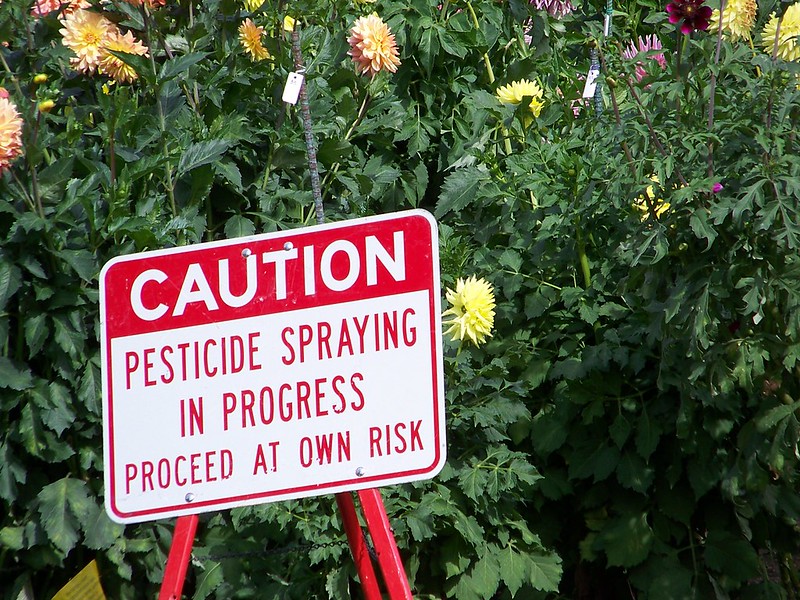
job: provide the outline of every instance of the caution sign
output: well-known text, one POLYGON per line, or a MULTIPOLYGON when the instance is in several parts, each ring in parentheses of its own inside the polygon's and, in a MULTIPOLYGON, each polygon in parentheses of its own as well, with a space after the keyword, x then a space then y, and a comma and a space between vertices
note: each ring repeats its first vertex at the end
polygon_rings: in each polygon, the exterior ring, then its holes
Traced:
POLYGON ((106 510, 116 522, 134 522, 430 478, 443 467, 445 451, 437 224, 427 212, 415 210, 315 227, 119 257, 104 265, 100 282, 104 415, 106 510))

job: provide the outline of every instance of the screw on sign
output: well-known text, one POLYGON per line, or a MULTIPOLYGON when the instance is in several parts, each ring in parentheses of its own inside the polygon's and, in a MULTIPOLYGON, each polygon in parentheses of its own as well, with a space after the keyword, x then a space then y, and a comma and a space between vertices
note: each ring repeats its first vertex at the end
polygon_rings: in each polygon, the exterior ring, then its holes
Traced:
POLYGON ((437 225, 427 212, 415 210, 290 231, 118 257, 104 267, 101 278, 106 507, 111 517, 119 522, 135 522, 284 499, 361 489, 432 477, 443 467, 445 452, 437 225))

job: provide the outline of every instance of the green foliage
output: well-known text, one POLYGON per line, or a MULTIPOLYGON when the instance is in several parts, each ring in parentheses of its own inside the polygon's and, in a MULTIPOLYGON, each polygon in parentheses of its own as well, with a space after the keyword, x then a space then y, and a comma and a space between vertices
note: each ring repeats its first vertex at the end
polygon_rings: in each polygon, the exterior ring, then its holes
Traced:
MULTIPOLYGON (((614 37, 602 40, 598 5, 582 3, 561 21, 523 1, 382 0, 362 7, 346 1, 266 2, 252 14, 233 0, 176 3, 146 11, 124 2, 105 3, 102 9, 150 46, 150 57, 117 54, 139 74, 136 83, 116 85, 72 70, 55 14, 35 19, 23 0, 3 0, 0 7, 1 81, 24 118, 24 154, 0 178, 0 590, 10 599, 29 581, 37 598, 48 598, 95 556, 109 598, 155 597, 171 537, 171 522, 122 527, 111 522, 102 508, 102 434, 97 277, 102 264, 119 254, 308 225, 314 214, 300 109, 281 102, 283 84, 294 67, 283 17, 287 9, 298 19, 327 220, 423 207, 440 221, 443 284, 475 274, 493 282, 497 303, 494 335, 482 347, 445 345, 449 461, 437 479, 384 489, 384 498, 415 594, 423 598, 572 598, 584 597, 695 598, 793 598, 797 575, 787 558, 798 551, 798 501, 800 245, 797 64, 773 59, 756 48, 706 32, 677 36, 659 3, 635 0, 615 4, 614 37), (347 31, 357 17, 375 9, 390 26, 400 46, 401 68, 370 79, 356 75, 347 53, 347 31), (525 99, 516 107, 502 105, 494 96, 496 86, 524 78, 543 86, 545 109, 533 120, 525 99), (246 16, 263 26, 270 60, 253 63, 239 45, 237 27, 246 16), (664 69, 649 55, 622 59, 627 39, 658 33, 666 49, 664 69), (602 62, 601 105, 579 98, 593 43, 602 62), (56 102, 50 113, 36 110, 44 99, 56 102), (637 81, 638 60, 647 74, 637 81)), ((332 498, 322 497, 204 515, 200 525, 186 592, 195 599, 358 597, 358 582, 332 498)), ((773 8, 762 5, 757 30, 773 8)))

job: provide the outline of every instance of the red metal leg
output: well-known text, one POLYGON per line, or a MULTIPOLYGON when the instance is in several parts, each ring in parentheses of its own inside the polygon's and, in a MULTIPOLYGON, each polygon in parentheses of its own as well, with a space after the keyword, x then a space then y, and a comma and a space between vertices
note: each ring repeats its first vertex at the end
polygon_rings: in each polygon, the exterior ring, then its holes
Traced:
POLYGON ((358 493, 363 513, 373 541, 385 583, 391 600, 412 600, 412 594, 404 568, 379 490, 374 488, 359 491, 358 493))
POLYGON ((381 600, 381 595, 378 583, 369 553, 357 515, 353 498, 350 492, 342 492, 335 495, 338 507, 342 517, 345 530, 366 600, 381 600))
POLYGON ((158 600, 180 600, 190 558, 198 521, 198 515, 188 515, 177 518, 171 546, 166 565, 158 600))

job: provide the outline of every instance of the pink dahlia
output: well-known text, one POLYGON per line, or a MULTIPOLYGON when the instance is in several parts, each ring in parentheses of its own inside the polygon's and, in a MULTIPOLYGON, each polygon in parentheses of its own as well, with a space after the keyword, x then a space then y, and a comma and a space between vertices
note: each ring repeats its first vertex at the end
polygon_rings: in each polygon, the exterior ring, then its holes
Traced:
MULTIPOLYGON (((656 35, 651 34, 647 36, 638 38, 638 45, 631 41, 628 46, 623 51, 624 58, 631 60, 635 59, 639 53, 648 53, 662 50, 662 45, 659 39, 656 35)), ((646 58, 656 62, 662 70, 666 67, 666 59, 663 52, 647 54, 646 58)), ((647 73, 643 63, 638 61, 635 68, 635 72, 637 81, 641 81, 647 73)))
POLYGON ((4 88, 0 88, 0 174, 9 167, 12 162, 22 153, 22 145, 21 143, 23 122, 14 104, 9 98, 8 93, 4 88))

